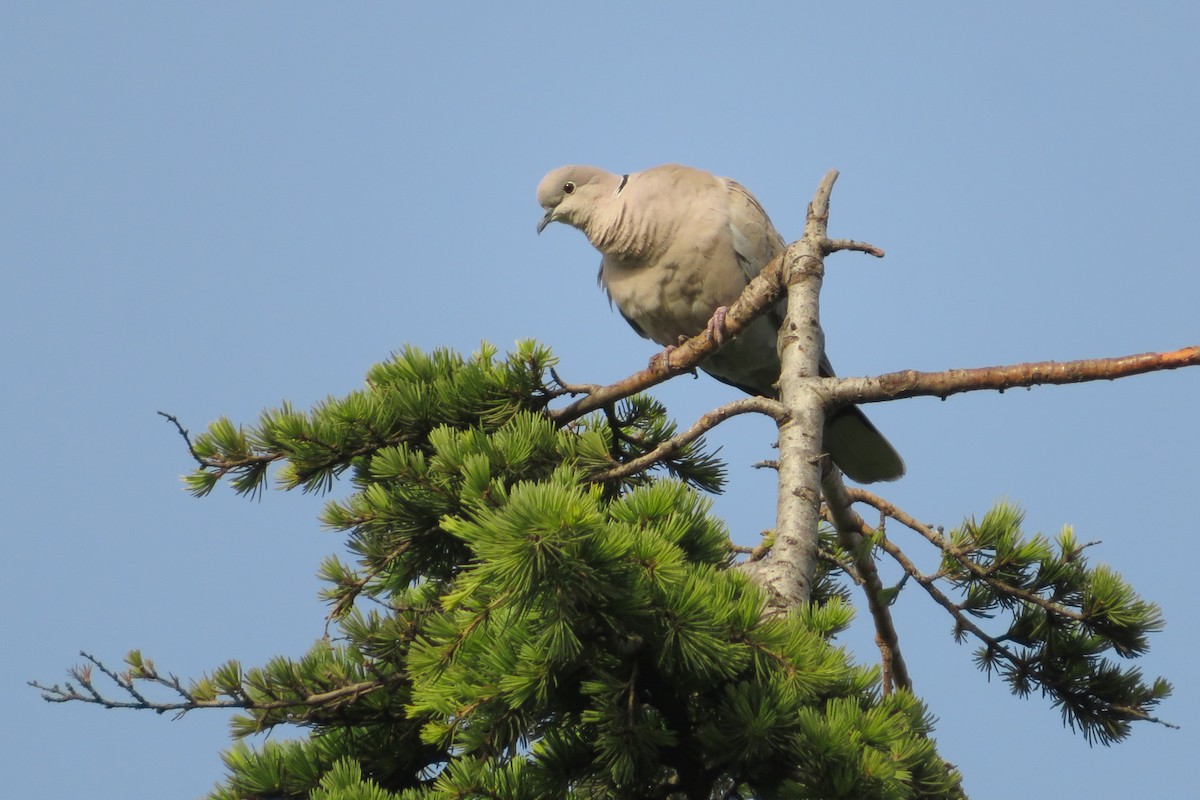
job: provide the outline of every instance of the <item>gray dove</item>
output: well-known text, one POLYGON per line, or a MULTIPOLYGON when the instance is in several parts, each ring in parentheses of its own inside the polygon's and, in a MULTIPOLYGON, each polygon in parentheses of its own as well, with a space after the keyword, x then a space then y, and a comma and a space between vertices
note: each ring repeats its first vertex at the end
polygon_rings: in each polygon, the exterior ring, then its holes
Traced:
MULTIPOLYGON (((735 181, 682 165, 664 165, 620 176, 594 167, 574 165, 551 170, 539 184, 536 198, 546 212, 536 228, 540 234, 550 222, 560 221, 580 230, 603 256, 598 279, 611 301, 638 334, 668 348, 714 324, 718 335, 725 308, 738 298, 748 283, 786 244, 752 194, 735 181)), ((713 353, 700 367, 711 375, 750 394, 774 397, 781 367, 775 339, 786 312, 786 299, 713 353)), ((905 473, 900 455, 856 406, 841 408, 827 419, 823 446, 846 475, 862 484, 897 479, 905 473)), ((821 376, 835 375, 827 358, 822 353, 821 376)))

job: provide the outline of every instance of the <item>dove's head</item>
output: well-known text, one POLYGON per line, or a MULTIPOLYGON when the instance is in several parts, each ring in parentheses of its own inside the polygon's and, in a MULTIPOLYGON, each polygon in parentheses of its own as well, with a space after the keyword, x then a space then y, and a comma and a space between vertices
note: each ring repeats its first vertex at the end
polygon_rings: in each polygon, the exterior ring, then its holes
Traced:
POLYGON ((537 200, 546 211, 537 228, 539 234, 550 222, 560 221, 587 232, 587 225, 599 204, 613 197, 622 185, 622 177, 595 167, 575 165, 569 165, 553 170, 542 179, 537 190, 537 200))

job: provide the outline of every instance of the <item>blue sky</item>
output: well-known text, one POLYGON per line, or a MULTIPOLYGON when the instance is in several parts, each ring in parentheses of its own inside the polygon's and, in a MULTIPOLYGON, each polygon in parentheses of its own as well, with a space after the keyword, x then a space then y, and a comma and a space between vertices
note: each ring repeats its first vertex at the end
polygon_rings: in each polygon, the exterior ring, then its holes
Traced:
MULTIPOLYGON (((12 797, 199 797, 221 778, 227 716, 195 713, 182 719, 44 703, 25 680, 58 681, 84 648, 113 664, 138 646, 164 670, 192 677, 234 656, 248 665, 302 652, 323 632, 317 564, 342 543, 315 522, 323 499, 272 492, 256 504, 223 489, 202 502, 184 495, 177 477, 190 466, 180 438, 154 411, 171 411, 195 431, 224 413, 242 422, 286 398, 303 407, 359 386, 368 367, 406 343, 471 351, 484 339, 504 347, 530 336, 553 346, 570 381, 608 382, 641 367, 655 348, 631 333, 594 285, 598 257, 576 231, 556 225, 537 238, 534 187, 549 168, 577 161, 625 172, 675 160, 736 178, 756 193, 786 238, 798 236, 811 192, 827 168, 840 169, 830 231, 886 248, 883 262, 846 253, 829 261, 821 312, 832 362, 847 375, 1120 355, 1200 343, 1200 270, 1193 240, 1200 209, 1199 11, 1191 4, 760 4, 747 11, 726 3, 598 4, 6 3, 0 8, 0 226, 3 462, 6 656, 0 660, 0 767, 12 797)), ((937 717, 941 753, 962 768, 972 798, 1182 796, 1194 790, 1189 760, 1200 745, 1200 697, 1193 671, 1200 633, 1188 547, 1196 536, 1200 371, 1186 370, 1109 383, 896 402, 868 411, 908 460, 909 475, 882 493, 918 518, 949 527, 1007 497, 1027 508, 1029 529, 1054 534, 1066 523, 1166 613, 1168 625, 1141 666, 1177 684, 1161 713, 1183 730, 1144 725, 1116 748, 1089 748, 1042 698, 1017 699, 973 669, 970 649, 951 642, 949 619, 911 586, 893 607, 916 687, 937 717)), ((774 430, 763 420, 736 419, 715 434, 733 478, 715 507, 744 544, 773 523, 772 477, 749 467, 769 454, 774 430)), ((737 394, 716 381, 683 377, 657 391, 683 423, 737 394)), ((875 658, 866 618, 844 639, 863 659, 875 658)), ((927 568, 933 556, 899 529, 893 537, 927 568)))

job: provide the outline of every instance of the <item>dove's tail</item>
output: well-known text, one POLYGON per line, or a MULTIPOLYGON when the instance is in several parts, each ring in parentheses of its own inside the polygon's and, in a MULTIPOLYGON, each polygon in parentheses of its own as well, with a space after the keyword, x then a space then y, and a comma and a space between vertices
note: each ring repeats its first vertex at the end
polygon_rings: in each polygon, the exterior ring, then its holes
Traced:
POLYGON ((837 466, 851 479, 860 483, 870 483, 895 480, 903 476, 905 469, 903 459, 890 443, 857 407, 851 406, 840 410, 827 420, 824 435, 824 446, 837 466))

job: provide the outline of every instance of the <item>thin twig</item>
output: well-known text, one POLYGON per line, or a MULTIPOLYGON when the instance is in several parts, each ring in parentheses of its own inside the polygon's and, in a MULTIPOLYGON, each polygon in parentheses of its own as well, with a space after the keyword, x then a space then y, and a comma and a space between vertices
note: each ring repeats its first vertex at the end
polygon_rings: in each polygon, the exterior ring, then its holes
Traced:
POLYGON ((591 476, 591 480, 604 481, 623 478, 645 470, 662 460, 668 458, 725 420, 746 413, 761 413, 777 419, 787 414, 778 402, 764 397, 752 396, 733 401, 703 414, 686 430, 672 437, 647 453, 596 475, 591 476))
POLYGON ((334 619, 341 616, 355 601, 364 590, 367 584, 389 567, 394 560, 405 553, 413 544, 413 539, 405 539, 395 548, 380 559, 378 564, 371 568, 350 586, 346 593, 339 597, 326 617, 326 634, 328 634, 329 623, 334 619))
POLYGON ((184 428, 176 416, 159 410, 157 414, 164 417, 172 423, 185 442, 188 450, 190 454, 196 462, 202 466, 210 466, 207 461, 199 456, 196 452, 191 441, 189 431, 184 428))
POLYGON ((573 395, 585 394, 589 394, 596 391, 600 388, 600 384, 577 384, 569 383, 562 379, 554 367, 549 367, 549 371, 553 380, 565 393, 573 395))

